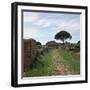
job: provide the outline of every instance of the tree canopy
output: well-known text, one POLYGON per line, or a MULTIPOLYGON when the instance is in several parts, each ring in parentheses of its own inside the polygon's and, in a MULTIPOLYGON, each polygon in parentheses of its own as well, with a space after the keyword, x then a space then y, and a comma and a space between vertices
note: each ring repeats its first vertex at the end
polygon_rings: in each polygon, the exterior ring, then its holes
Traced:
POLYGON ((79 44, 80 44, 80 41, 76 42, 79 44))
POLYGON ((55 36, 55 39, 58 40, 64 41, 62 42, 64 43, 66 39, 71 39, 72 37, 70 33, 66 31, 62 31, 58 32, 55 36))
POLYGON ((38 40, 36 43, 37 45, 41 45, 41 44, 38 40))

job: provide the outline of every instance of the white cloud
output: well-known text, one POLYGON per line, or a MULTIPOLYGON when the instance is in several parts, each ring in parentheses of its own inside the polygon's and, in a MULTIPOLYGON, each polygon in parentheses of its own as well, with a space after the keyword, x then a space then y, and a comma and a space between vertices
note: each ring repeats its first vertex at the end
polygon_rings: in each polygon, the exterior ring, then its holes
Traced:
POLYGON ((30 22, 31 23, 36 21, 36 19, 37 21, 39 17, 39 13, 26 12, 24 12, 24 22, 30 22))
MULTIPOLYGON (((49 40, 54 40, 54 35, 61 30, 65 30, 71 33, 72 36, 73 34, 74 39, 72 41, 76 38, 76 35, 74 35, 81 32, 80 31, 80 23, 79 14, 78 17, 74 15, 70 16, 72 15, 60 14, 52 14, 40 13, 32 12, 34 13, 30 12, 25 12, 24 15, 24 38, 32 38, 39 41, 43 43, 47 42, 49 40)), ((78 41, 76 40, 80 38, 79 37, 80 35, 78 34, 78 38, 75 40, 78 41)))
POLYGON ((43 19, 39 19, 41 20, 37 20, 39 21, 35 23, 35 25, 40 26, 46 28, 44 27, 48 27, 52 25, 53 24, 49 21, 51 20, 43 19))
POLYGON ((80 30, 80 20, 77 21, 77 20, 73 18, 74 19, 68 20, 70 21, 66 21, 64 20, 61 24, 57 24, 57 29, 61 30, 65 30, 70 32, 74 32, 78 30, 80 30))
POLYGON ((30 38, 37 39, 43 37, 45 37, 41 31, 42 30, 38 30, 40 29, 33 27, 29 27, 31 28, 25 28, 23 34, 24 32, 24 38, 26 39, 30 38))
POLYGON ((25 35, 23 35, 25 39, 32 38, 33 38, 37 36, 39 32, 35 29, 33 27, 27 28, 24 27, 23 34, 25 35))

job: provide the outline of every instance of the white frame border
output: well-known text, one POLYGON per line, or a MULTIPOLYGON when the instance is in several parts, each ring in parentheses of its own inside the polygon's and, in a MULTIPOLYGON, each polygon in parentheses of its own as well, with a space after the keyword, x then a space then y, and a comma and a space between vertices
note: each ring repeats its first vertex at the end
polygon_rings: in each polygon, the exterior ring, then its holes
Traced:
POLYGON ((76 81, 85 80, 85 11, 84 9, 80 9, 66 8, 62 8, 58 7, 60 8, 48 7, 43 7, 45 6, 40 7, 32 6, 27 6, 22 5, 18 6, 18 84, 27 84, 38 83, 42 83, 55 82, 59 82, 72 81, 76 81), (80 56, 81 60, 80 58, 81 64, 80 62, 81 68, 81 74, 79 75, 75 75, 61 76, 55 76, 41 77, 37 77, 23 78, 22 80, 21 69, 21 11, 22 9, 31 10, 41 10, 45 11, 43 10, 49 11, 47 10, 52 11, 57 11, 76 12, 82 13, 81 16, 81 24, 80 28, 81 26, 80 33, 80 39, 82 40, 81 43, 81 48, 82 48, 80 52, 81 52, 80 54, 81 58, 80 56))

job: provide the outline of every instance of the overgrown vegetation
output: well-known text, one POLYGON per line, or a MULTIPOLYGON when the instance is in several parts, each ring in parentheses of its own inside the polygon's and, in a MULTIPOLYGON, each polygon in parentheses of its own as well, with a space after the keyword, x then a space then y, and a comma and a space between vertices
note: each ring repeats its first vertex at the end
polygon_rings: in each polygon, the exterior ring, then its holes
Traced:
POLYGON ((61 49, 59 49, 59 52, 61 56, 62 57, 64 62, 70 65, 72 72, 72 74, 80 74, 80 55, 77 55, 76 53, 65 50, 61 49))
POLYGON ((80 74, 80 41, 76 42, 78 43, 73 43, 67 42, 68 39, 72 39, 72 35, 69 32, 65 31, 61 31, 57 33, 56 34, 54 37, 56 40, 61 40, 62 42, 63 43, 58 43, 55 41, 49 41, 44 45, 40 44, 42 43, 33 39, 26 40, 24 44, 24 51, 25 55, 24 56, 24 60, 26 63, 25 62, 24 76, 28 77, 43 76, 61 75, 75 75, 80 74), (29 68, 28 70, 26 69, 29 68))
POLYGON ((47 50, 49 51, 42 53, 44 54, 40 54, 40 55, 34 63, 33 63, 31 68, 26 73, 25 71, 25 75, 26 77, 35 76, 45 76, 60 75, 71 75, 80 74, 80 56, 73 52, 67 51, 66 49, 58 48, 55 49, 55 48, 51 49, 47 50))

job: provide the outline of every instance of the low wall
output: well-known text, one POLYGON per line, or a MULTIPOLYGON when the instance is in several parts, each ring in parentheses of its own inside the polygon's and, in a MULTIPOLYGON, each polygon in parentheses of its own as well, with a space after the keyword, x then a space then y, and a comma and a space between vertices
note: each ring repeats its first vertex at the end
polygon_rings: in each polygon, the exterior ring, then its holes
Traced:
POLYGON ((29 67, 30 69, 31 64, 32 64, 36 57, 36 50, 37 48, 36 41, 32 39, 28 39, 30 40, 24 40, 24 46, 23 44, 24 48, 24 55, 23 53, 24 57, 24 62, 23 63, 24 67, 24 71, 28 70, 29 67))

